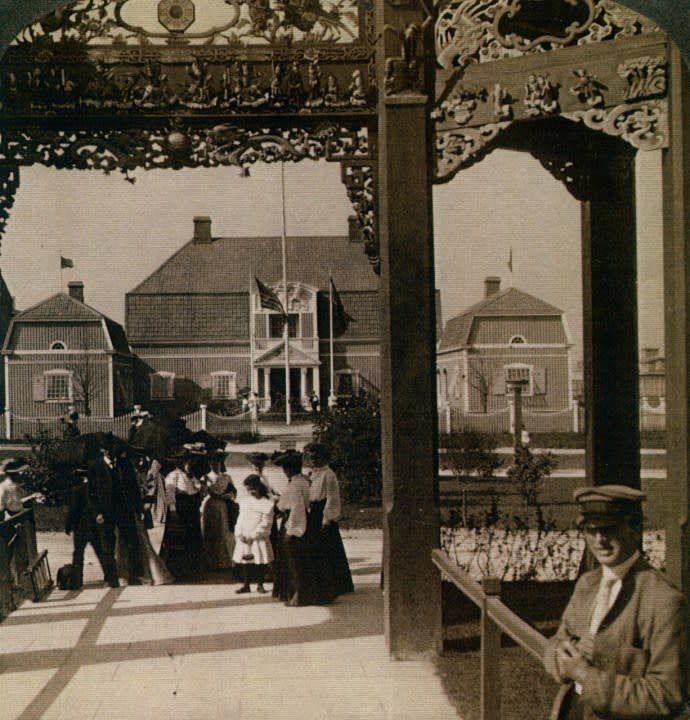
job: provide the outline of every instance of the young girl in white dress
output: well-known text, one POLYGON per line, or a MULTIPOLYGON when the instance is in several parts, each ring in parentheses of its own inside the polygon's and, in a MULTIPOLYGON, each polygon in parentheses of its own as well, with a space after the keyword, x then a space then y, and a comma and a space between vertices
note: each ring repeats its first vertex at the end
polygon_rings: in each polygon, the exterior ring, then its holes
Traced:
POLYGON ((274 500, 269 496, 269 492, 259 476, 251 473, 244 481, 244 486, 247 492, 238 497, 239 514, 235 528, 235 538, 236 542, 232 560, 241 568, 243 584, 236 592, 247 593, 251 591, 250 578, 252 571, 256 579, 258 593, 266 593, 263 582, 267 567, 273 562, 274 556, 270 540, 270 533, 274 515, 274 500))

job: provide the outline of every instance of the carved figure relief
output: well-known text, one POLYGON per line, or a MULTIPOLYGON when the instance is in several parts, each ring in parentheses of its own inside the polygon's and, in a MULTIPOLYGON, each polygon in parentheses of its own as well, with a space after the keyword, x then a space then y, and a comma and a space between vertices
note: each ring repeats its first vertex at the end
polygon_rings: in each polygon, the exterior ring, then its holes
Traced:
POLYGON ((650 57, 646 56, 625 61, 618 66, 618 74, 627 80, 627 88, 625 92, 626 99, 631 100, 665 94, 667 85, 666 70, 666 62, 664 57, 650 57))
POLYGON ((511 120, 513 117, 512 103, 513 99, 509 92, 500 85, 500 83, 495 83, 493 92, 491 93, 491 97, 493 104, 494 119, 497 121, 502 121, 511 120))
POLYGON ((478 102, 486 102, 488 95, 487 89, 479 87, 469 88, 459 85, 452 92, 449 97, 444 100, 437 109, 430 114, 433 119, 452 120, 459 125, 463 125, 471 120, 477 107, 478 102))
POLYGON ((524 102, 526 114, 530 116, 551 115, 559 112, 558 95, 558 85, 553 83, 548 76, 530 74, 524 88, 524 102))
POLYGON ((604 98, 602 91, 608 89, 604 84, 599 81, 597 77, 593 75, 584 69, 575 69, 573 72, 577 79, 575 85, 571 86, 569 90, 580 102, 592 107, 598 107, 604 104, 604 98))

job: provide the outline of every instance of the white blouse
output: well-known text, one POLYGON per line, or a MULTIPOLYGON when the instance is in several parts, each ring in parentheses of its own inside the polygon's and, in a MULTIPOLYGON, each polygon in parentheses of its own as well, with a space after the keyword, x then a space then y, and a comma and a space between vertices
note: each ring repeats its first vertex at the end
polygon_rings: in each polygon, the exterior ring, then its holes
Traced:
POLYGON ((201 484, 198 479, 188 474, 183 470, 178 468, 169 473, 165 478, 166 505, 170 511, 176 511, 175 497, 177 493, 193 495, 199 492, 201 488, 201 484))
POLYGON ((326 503, 324 508, 323 519, 323 526, 331 522, 337 522, 341 516, 341 504, 338 480, 334 472, 331 468, 327 467, 313 468, 310 474, 311 485, 310 490, 310 502, 317 502, 325 499, 326 503))

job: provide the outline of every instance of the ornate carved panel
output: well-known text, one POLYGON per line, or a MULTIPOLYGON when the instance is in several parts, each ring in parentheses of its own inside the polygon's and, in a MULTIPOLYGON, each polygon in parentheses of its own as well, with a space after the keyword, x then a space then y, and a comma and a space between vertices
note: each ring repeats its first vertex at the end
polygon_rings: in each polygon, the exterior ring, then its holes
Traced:
POLYGON ((55 113, 82 117, 121 114, 181 113, 194 114, 352 114, 373 111, 376 103, 376 87, 373 81, 373 47, 370 43, 372 14, 363 10, 359 0, 250 0, 225 3, 219 17, 197 18, 192 0, 163 0, 157 5, 147 0, 83 0, 58 10, 26 29, 16 38, 3 59, 0 75, 4 96, 3 115, 16 121, 55 113))
POLYGON ((436 26, 436 44, 440 69, 437 74, 437 99, 433 113, 439 162, 435 181, 443 182, 487 152, 507 123, 562 117, 624 140, 637 149, 652 150, 667 144, 667 106, 664 100, 667 86, 667 40, 657 27, 636 13, 607 0, 466 0, 442 6, 436 26))

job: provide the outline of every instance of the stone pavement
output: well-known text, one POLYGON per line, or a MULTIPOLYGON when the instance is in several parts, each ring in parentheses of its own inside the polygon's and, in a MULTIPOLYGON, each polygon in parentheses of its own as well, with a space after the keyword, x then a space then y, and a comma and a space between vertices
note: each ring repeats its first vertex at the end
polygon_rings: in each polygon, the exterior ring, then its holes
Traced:
MULTIPOLYGON (((459 717, 443 690, 432 661, 390 662, 383 637, 383 602, 380 587, 381 531, 345 531, 344 538, 357 590, 326 607, 291 608, 259 594, 235 595, 238 585, 222 575, 202 584, 105 588, 95 556, 87 549, 86 585, 80 592, 56 590, 41 603, 27 602, 0 625, 0 720, 162 720, 175 717, 184 720, 412 720, 455 720, 459 717)), ((59 533, 40 533, 39 549, 48 548, 52 572, 70 558, 70 538, 59 533)), ((160 542, 161 527, 151 531, 154 547, 160 542)))

